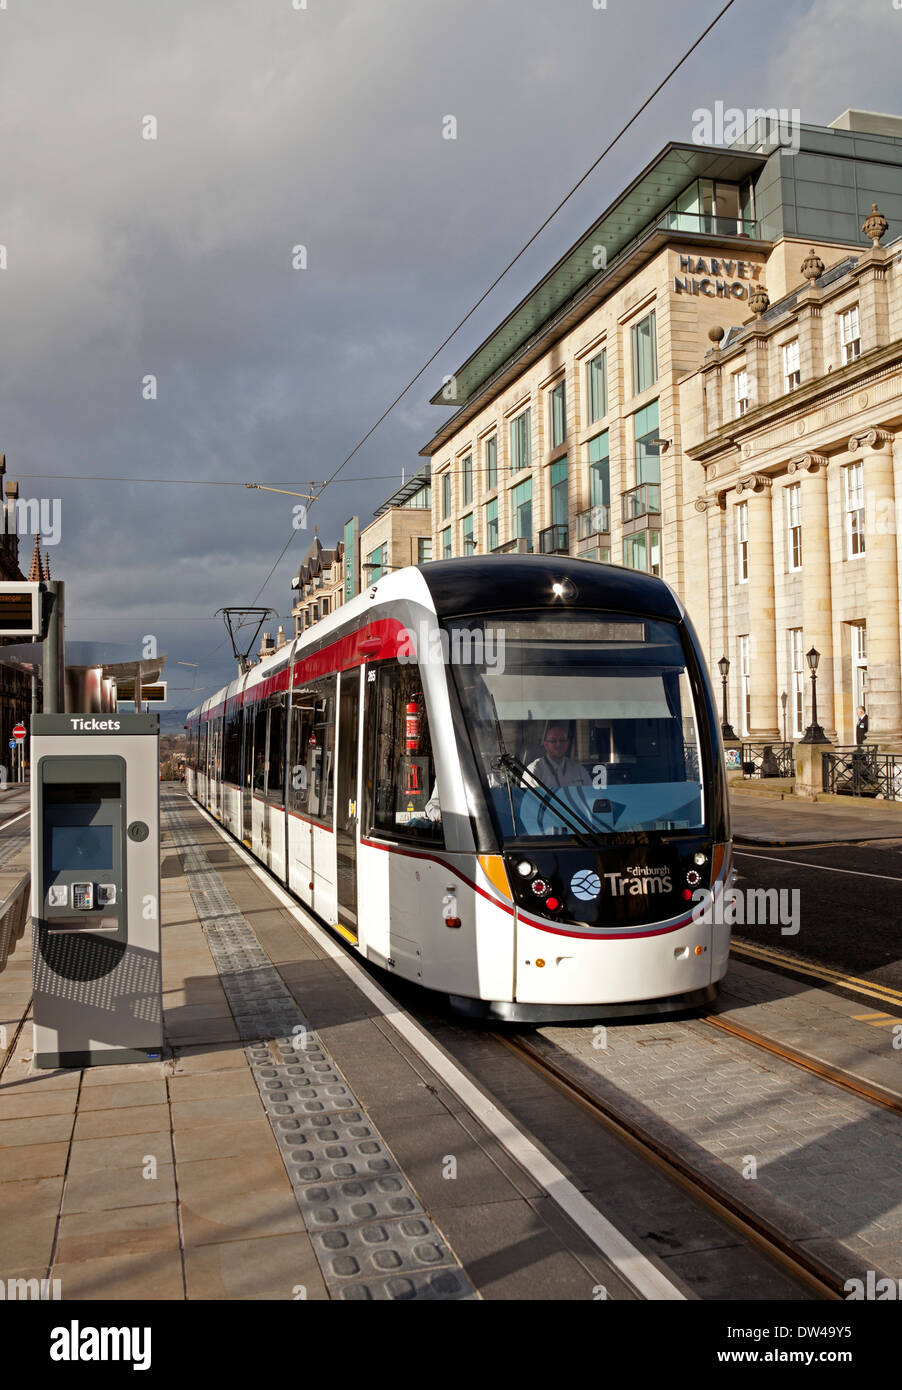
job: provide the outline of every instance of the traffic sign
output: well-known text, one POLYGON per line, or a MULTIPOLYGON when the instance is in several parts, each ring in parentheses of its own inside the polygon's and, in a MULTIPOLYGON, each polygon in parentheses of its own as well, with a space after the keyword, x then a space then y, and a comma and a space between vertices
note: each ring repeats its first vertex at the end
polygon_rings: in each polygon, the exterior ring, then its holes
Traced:
POLYGON ((16 742, 23 742, 26 736, 26 729, 23 723, 17 723, 12 730, 13 738, 16 742))
POLYGON ((15 739, 11 739, 9 742, 10 749, 14 749, 17 747, 17 743, 15 739))

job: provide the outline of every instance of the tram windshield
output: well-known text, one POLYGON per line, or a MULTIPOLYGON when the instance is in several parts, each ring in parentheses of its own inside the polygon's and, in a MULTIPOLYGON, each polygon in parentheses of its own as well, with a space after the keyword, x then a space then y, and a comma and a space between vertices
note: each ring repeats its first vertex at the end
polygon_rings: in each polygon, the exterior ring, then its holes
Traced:
POLYGON ((673 623, 624 615, 574 612, 492 615, 452 620, 446 624, 450 660, 485 786, 505 843, 555 836, 586 844, 613 834, 659 831, 696 831, 705 825, 698 723, 679 630, 673 623))

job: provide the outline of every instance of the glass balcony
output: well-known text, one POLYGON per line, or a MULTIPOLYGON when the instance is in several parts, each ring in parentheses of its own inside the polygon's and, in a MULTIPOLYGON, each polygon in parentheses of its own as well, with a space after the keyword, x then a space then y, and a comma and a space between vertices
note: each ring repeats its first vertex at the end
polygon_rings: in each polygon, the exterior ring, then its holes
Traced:
POLYGON ((658 220, 656 226, 662 229, 690 233, 700 233, 734 237, 756 237, 758 233, 758 225, 755 221, 734 215, 686 212, 670 209, 658 220))
POLYGON ((539 549, 541 554, 569 554, 569 529, 567 525, 555 524, 539 532, 539 549))
POLYGON ((596 535, 605 535, 610 533, 610 507, 605 504, 597 504, 577 514, 576 520, 578 541, 583 542, 596 535))
POLYGON ((644 483, 622 494, 622 521, 627 522, 637 520, 645 516, 654 515, 660 515, 660 484, 654 483, 644 483))

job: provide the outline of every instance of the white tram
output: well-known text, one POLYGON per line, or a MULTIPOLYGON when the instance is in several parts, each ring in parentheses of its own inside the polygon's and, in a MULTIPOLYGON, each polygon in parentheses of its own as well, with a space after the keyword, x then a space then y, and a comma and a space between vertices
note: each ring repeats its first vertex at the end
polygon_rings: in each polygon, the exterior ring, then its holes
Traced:
POLYGON ((450 996, 455 1007, 475 1017, 540 1021, 675 1011, 711 1000, 728 964, 729 929, 710 911, 699 921, 700 891, 722 889, 730 872, 728 804, 716 709, 701 649, 682 605, 665 582, 628 569, 568 558, 509 555, 444 560, 391 573, 191 712, 188 725, 187 790, 260 859, 312 913, 378 966, 450 996))

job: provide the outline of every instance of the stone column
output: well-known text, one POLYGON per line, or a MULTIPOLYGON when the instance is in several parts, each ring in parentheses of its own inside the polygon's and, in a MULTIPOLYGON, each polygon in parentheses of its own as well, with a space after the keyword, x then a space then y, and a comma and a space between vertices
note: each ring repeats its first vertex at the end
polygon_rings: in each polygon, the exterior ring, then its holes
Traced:
MULTIPOLYGON (((897 580, 902 584, 902 433, 898 433, 892 442, 893 462, 895 529, 897 572, 897 580)), ((902 592, 899 596, 898 614, 900 627, 900 650, 902 650, 902 592)))
POLYGON ((900 668, 899 596, 893 452, 894 436, 885 430, 873 428, 864 434, 850 438, 848 446, 850 455, 862 458, 864 465, 865 518, 865 551, 867 598, 867 650, 869 737, 883 748, 902 744, 902 674, 900 668))
MULTIPOLYGON (((808 453, 788 463, 788 471, 801 483, 802 513, 802 561, 803 653, 813 646, 821 653, 817 676, 818 720, 830 740, 836 741, 834 697, 834 665, 832 619, 832 598, 828 519, 827 456, 808 453)), ((810 706, 810 688, 806 692, 806 705, 810 706)), ((810 687, 806 664, 805 679, 810 687)))
POLYGON ((764 474, 753 474, 737 483, 737 494, 748 503, 748 531, 751 704, 749 739, 753 741, 771 740, 779 741, 776 648, 772 502, 772 479, 764 474))

